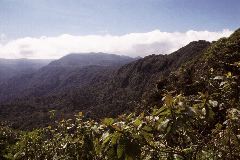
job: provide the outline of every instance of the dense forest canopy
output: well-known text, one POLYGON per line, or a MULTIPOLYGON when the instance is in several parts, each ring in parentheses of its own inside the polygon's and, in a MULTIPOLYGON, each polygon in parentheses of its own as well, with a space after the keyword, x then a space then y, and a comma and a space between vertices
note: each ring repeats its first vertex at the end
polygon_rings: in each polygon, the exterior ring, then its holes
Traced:
MULTIPOLYGON (((97 99, 89 99, 100 103, 85 102, 90 108, 82 108, 69 119, 60 117, 57 109, 45 111, 45 114, 49 116, 49 120, 56 123, 43 127, 24 131, 12 128, 8 124, 2 123, 0 129, 0 159, 78 159, 82 160, 121 159, 129 160, 140 159, 167 159, 181 159, 185 160, 194 159, 204 160, 209 159, 220 159, 225 160, 240 159, 240 92, 240 28, 228 38, 224 38, 212 43, 201 41, 192 43, 169 55, 152 55, 125 65, 112 72, 113 76, 108 77, 102 81, 96 82, 97 86, 81 88, 68 95, 72 96, 78 100, 73 103, 81 103, 81 91, 85 91, 83 99, 87 99, 87 96, 93 96, 97 99), (115 117, 106 119, 107 114, 100 118, 91 119, 91 113, 95 110, 102 114, 112 111, 115 117), (112 103, 106 108, 102 107, 107 103, 112 103), (137 92, 142 87, 141 93, 137 92), (95 95, 107 95, 102 97, 95 95), (134 108, 129 108, 132 104, 134 108)), ((31 102, 35 105, 43 104, 40 108, 44 108, 43 99, 47 97, 40 97, 40 103, 31 102)), ((68 103, 72 108, 72 114, 77 111, 72 103, 68 103)), ((23 99, 17 102, 24 104, 30 100, 23 99)), ((14 104, 9 104, 4 106, 9 108, 14 104)), ((23 110, 28 106, 21 106, 23 110)), ((0 112, 4 113, 2 107, 0 112)), ((67 100, 63 95, 62 99, 67 100)))
POLYGON ((206 41, 196 41, 191 43, 175 52, 168 55, 151 55, 140 59, 136 59, 128 57, 101 53, 79 54, 71 54, 53 62, 32 74, 17 76, 0 85, 0 119, 4 121, 10 121, 14 128, 29 129, 41 126, 47 126, 50 121, 48 113, 49 110, 57 110, 57 115, 58 119, 71 117, 78 112, 84 112, 87 117, 97 119, 105 117, 115 117, 123 113, 129 113, 133 111, 142 111, 150 107, 145 102, 149 97, 150 93, 156 90, 156 83, 164 77, 168 77, 169 74, 186 62, 191 60, 199 55, 211 44, 206 41))

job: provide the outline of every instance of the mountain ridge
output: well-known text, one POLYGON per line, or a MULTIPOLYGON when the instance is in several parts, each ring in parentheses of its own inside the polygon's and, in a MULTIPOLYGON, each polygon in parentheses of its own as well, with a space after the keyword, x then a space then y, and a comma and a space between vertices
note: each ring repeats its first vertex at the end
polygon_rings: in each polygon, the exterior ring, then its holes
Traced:
POLYGON ((94 65, 99 66, 105 66, 120 65, 131 62, 131 61, 136 59, 138 58, 127 57, 129 56, 124 56, 113 54, 104 53, 100 52, 96 53, 91 52, 89 53, 72 53, 65 56, 61 58, 50 63, 49 65, 53 65, 55 66, 59 65, 66 66, 79 66, 77 67, 94 65))
MULTIPOLYGON (((231 160, 240 158, 240 36, 240 28, 228 38, 223 38, 211 43, 204 41, 192 42, 169 55, 151 55, 115 68, 97 65, 83 66, 76 64, 65 65, 44 67, 35 75, 22 76, 22 78, 30 79, 35 76, 36 83, 30 87, 30 91, 25 98, 20 98, 7 104, 0 104, 0 159, 52 159, 56 158, 71 159, 132 159, 180 159, 184 160, 193 159, 212 159, 231 160), (44 93, 38 92, 39 88, 44 93)), ((20 94, 25 94, 28 90, 22 90, 20 94)), ((11 89, 11 84, 5 89, 11 89)))
MULTIPOLYGON (((61 88, 62 82, 67 81, 72 77, 72 79, 78 79, 78 85, 84 85, 84 83, 90 83, 91 79, 89 78, 94 78, 94 74, 98 74, 99 71, 105 76, 104 71, 108 72, 109 71, 114 70, 124 64, 135 60, 134 58, 118 56, 119 55, 102 54, 104 53, 98 54, 93 53, 89 54, 74 54, 74 57, 71 55, 64 56, 64 57, 54 61, 47 65, 32 73, 26 75, 26 74, 13 78, 6 82, 2 84, 0 94, 5 97, 9 94, 11 99, 15 98, 12 95, 15 95, 16 98, 21 98, 21 96, 29 96, 33 95, 40 96, 56 88, 61 88), (64 65, 69 63, 69 56, 71 62, 74 62, 70 65, 64 65), (21 79, 24 79, 24 81, 21 85, 21 79), (105 65, 106 59, 109 63, 105 65), (101 60, 95 59, 101 57, 101 60), (84 76, 90 79, 84 79, 84 76)), ((1 96, 0 97, 1 102, 1 96)))
POLYGON ((28 75, 26 82, 30 81, 30 87, 28 87, 28 83, 22 83, 27 86, 22 89, 11 88, 13 83, 17 82, 13 80, 6 88, 3 95, 11 95, 10 99, 15 96, 17 101, 5 101, 0 108, 7 115, 13 111, 17 113, 13 121, 17 127, 24 117, 29 117, 29 123, 22 126, 33 126, 42 125, 41 120, 47 119, 45 112, 52 109, 58 110, 60 115, 65 116, 74 114, 75 112, 82 111, 86 113, 90 117, 99 119, 98 118, 109 116, 116 116, 122 113, 133 111, 139 104, 141 99, 147 95, 143 94, 155 89, 155 84, 161 76, 165 76, 187 61, 200 54, 211 44, 205 41, 199 41, 197 42, 193 42, 170 55, 153 55, 137 60, 132 58, 133 62, 121 66, 123 67, 114 64, 110 69, 108 66, 95 66, 88 66, 86 67, 75 65, 79 67, 71 67, 59 64, 57 65, 49 65, 40 69, 37 74, 28 75), (26 112, 23 116, 19 111, 22 106, 27 106, 26 112), (32 114, 36 114, 37 112, 40 116, 35 116, 35 120, 31 119, 32 114), (10 92, 19 90, 13 93, 21 93, 21 97, 19 94, 14 95, 10 92), (15 106, 11 108, 7 107, 15 106))

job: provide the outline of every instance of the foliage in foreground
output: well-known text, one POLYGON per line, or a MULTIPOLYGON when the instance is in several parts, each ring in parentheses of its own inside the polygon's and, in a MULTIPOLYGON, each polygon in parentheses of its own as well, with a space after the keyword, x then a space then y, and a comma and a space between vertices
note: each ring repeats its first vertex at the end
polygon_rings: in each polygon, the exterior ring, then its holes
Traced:
POLYGON ((99 122, 91 120, 86 120, 81 112, 73 119, 63 120, 58 123, 56 127, 48 127, 28 132, 17 133, 7 127, 1 127, 0 134, 0 143, 2 159, 25 159, 36 160, 44 159, 67 160, 75 159, 84 160, 98 160, 107 159, 111 160, 122 159, 128 160, 141 159, 233 159, 240 159, 240 115, 239 100, 232 97, 238 93, 238 77, 229 72, 224 75, 211 77, 208 84, 209 90, 205 93, 200 93, 194 96, 174 95, 170 93, 165 94, 163 100, 163 105, 152 109, 151 114, 145 113, 138 115, 132 114, 119 116, 117 119, 107 118, 99 122))

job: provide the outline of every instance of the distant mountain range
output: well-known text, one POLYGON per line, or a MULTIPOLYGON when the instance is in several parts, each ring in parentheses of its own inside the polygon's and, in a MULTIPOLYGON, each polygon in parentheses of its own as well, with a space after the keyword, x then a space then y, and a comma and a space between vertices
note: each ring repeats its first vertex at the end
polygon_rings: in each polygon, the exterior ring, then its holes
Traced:
POLYGON ((83 53, 79 54, 73 53, 71 54, 67 55, 58 60, 51 62, 50 65, 55 66, 73 67, 73 66, 77 67, 92 66, 120 66, 130 62, 136 59, 126 56, 121 56, 113 54, 101 53, 83 53))
POLYGON ((12 72, 11 67, 18 71, 10 77, 9 76, 7 81, 2 81, 0 93, 0 102, 8 99, 12 101, 16 98, 31 97, 37 97, 50 94, 52 92, 57 92, 65 88, 80 87, 91 83, 94 78, 99 80, 105 76, 109 76, 107 73, 125 64, 135 60, 134 58, 129 57, 103 53, 90 53, 86 54, 70 54, 61 58, 61 59, 50 62, 50 60, 5 60, 10 67, 4 69, 6 73, 12 72), (9 63, 13 61, 14 63, 9 63))
POLYGON ((69 118, 78 112, 84 112, 86 118, 92 118, 97 119, 105 117, 116 116, 124 113, 137 112, 141 112, 161 103, 162 95, 164 90, 172 90, 187 95, 196 94, 207 89, 204 79, 210 73, 205 72, 217 67, 216 73, 228 70, 232 72, 240 72, 233 70, 234 66, 228 66, 228 62, 235 61, 240 58, 238 52, 238 46, 230 45, 237 43, 240 31, 236 31, 229 39, 221 39, 216 42, 198 41, 190 43, 177 51, 167 55, 152 55, 138 59, 110 54, 101 53, 71 54, 50 63, 43 67, 36 67, 35 70, 27 74, 18 74, 1 83, 0 88, 0 121, 10 121, 14 127, 18 128, 29 129, 46 125, 55 120, 49 118, 49 110, 56 110, 56 119, 69 118), (231 52, 232 54, 224 55, 231 52))
POLYGON ((126 113, 138 108, 139 104, 143 104, 143 99, 147 99, 150 92, 155 89, 155 85, 161 78, 166 76, 186 62, 200 55, 211 43, 202 40, 197 42, 193 42, 173 53, 168 55, 151 55, 141 59, 122 56, 112 54, 100 53, 70 54, 58 60, 53 61, 43 67, 39 66, 36 70, 31 72, 17 75, 3 82, 0 86, 0 120, 10 120, 16 127, 29 128, 44 125, 50 121, 47 114, 49 110, 57 110, 58 118, 71 116, 77 112, 82 111, 86 113, 87 117, 98 118, 109 116, 116 116, 122 113, 126 113))
POLYGON ((5 86, 0 86, 2 90, 1 97, 6 99, 0 104, 0 160, 5 158, 12 159, 54 159, 59 157, 67 159, 79 157, 81 159, 147 159, 197 159, 239 159, 240 129, 240 33, 239 29, 228 38, 223 38, 211 43, 204 41, 193 42, 173 53, 168 55, 151 55, 138 60, 132 59, 127 64, 115 65, 121 62, 123 58, 118 56, 119 62, 114 58, 109 60, 109 57, 117 57, 112 55, 103 54, 98 60, 93 58, 95 54, 83 55, 70 55, 54 62, 40 69, 32 74, 14 77, 7 81, 5 86), (18 129, 30 129, 30 131, 23 131, 18 129))
POLYGON ((45 66, 51 62, 53 60, 43 59, 6 59, 0 58, 0 83, 13 77, 19 75, 30 73, 32 73, 42 67, 45 66))

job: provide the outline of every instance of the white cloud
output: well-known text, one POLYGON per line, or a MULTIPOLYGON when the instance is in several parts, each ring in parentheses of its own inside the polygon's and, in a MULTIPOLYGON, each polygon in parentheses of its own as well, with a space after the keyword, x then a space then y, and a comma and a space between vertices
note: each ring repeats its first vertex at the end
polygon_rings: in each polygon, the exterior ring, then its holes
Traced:
POLYGON ((191 30, 186 32, 163 32, 156 30, 150 32, 144 33, 132 33, 124 35, 119 36, 109 35, 97 35, 77 36, 66 34, 54 37, 48 37, 44 36, 39 38, 27 37, 9 41, 5 43, 0 44, 0 58, 58 58, 70 53, 102 52, 110 53, 114 53, 123 55, 134 56, 145 56, 151 54, 163 54, 170 53, 191 42, 191 41, 202 40, 212 41, 220 38, 229 36, 233 32, 227 29, 226 29, 219 32, 199 31, 195 31, 191 30))

